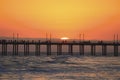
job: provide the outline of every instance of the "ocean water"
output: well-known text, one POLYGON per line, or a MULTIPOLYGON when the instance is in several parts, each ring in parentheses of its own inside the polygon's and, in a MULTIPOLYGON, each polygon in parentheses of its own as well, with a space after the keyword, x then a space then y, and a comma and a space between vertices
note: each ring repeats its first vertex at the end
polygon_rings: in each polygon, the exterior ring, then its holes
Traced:
POLYGON ((20 56, 1 56, 0 59, 0 80, 120 80, 120 57, 114 57, 110 56, 108 57, 98 56, 92 57, 94 56, 85 56, 73 55, 75 56, 65 55, 57 56, 55 55, 49 56, 43 55, 45 56, 26 56, 28 57, 20 56))

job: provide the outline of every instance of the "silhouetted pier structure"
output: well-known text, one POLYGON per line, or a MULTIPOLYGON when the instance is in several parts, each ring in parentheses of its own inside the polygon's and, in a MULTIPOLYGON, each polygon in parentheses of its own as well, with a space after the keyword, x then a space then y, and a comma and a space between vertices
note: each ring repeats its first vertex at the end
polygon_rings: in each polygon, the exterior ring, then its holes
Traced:
POLYGON ((70 55, 74 55, 73 45, 74 47, 75 45, 79 46, 79 55, 84 55, 85 53, 84 47, 89 45, 91 48, 91 55, 94 56, 96 55, 96 46, 101 46, 102 48, 102 56, 106 56, 107 54, 107 46, 112 46, 114 47, 114 51, 113 55, 116 56, 118 56, 119 52, 118 50, 120 45, 120 42, 116 41, 118 42, 110 41, 111 42, 102 41, 95 41, 97 42, 89 41, 49 41, 51 40, 46 41, 42 41, 38 40, 39 41, 29 40, 0 40, 0 43, 2 51, 1 51, 3 56, 7 56, 8 54, 8 45, 12 45, 13 46, 13 50, 11 51, 13 51, 12 55, 14 56, 18 56, 19 52, 19 45, 23 45, 24 47, 24 56, 29 56, 30 50, 29 46, 32 45, 36 46, 35 47, 35 54, 36 56, 40 56, 41 52, 41 45, 46 45, 46 55, 51 55, 51 46, 56 45, 57 52, 56 53, 57 55, 61 55, 63 54, 62 50, 62 46, 65 45, 69 46, 68 47, 68 52, 70 55))

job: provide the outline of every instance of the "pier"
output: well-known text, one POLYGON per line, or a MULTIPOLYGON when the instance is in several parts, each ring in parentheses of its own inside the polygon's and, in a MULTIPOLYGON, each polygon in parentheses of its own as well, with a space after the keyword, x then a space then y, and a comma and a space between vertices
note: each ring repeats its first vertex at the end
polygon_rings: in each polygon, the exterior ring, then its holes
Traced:
POLYGON ((107 48, 108 46, 112 46, 114 49, 113 55, 115 56, 119 56, 119 50, 120 42, 116 41, 118 42, 110 41, 109 42, 103 41, 94 41, 96 42, 90 41, 49 41, 51 40, 44 41, 36 40, 38 41, 30 40, 0 40, 1 50, 1 56, 7 56, 8 54, 8 45, 12 45, 13 46, 12 49, 12 56, 18 56, 19 53, 20 55, 19 50, 19 46, 22 45, 23 45, 24 51, 24 56, 29 56, 30 54, 29 55, 30 51, 30 45, 34 45, 35 47, 35 53, 34 51, 35 56, 40 56, 42 52, 41 51, 41 46, 44 45, 46 46, 46 54, 47 56, 51 55, 52 51, 51 53, 51 46, 55 45, 56 47, 56 55, 61 55, 63 54, 62 50, 62 46, 66 45, 67 47, 68 45, 68 51, 69 55, 74 55, 74 53, 73 46, 77 45, 79 48, 79 55, 84 56, 85 54, 85 49, 84 51, 85 46, 90 46, 91 52, 90 51, 91 55, 91 56, 95 56, 96 54, 96 46, 101 46, 102 48, 102 56, 107 56, 107 50, 108 52, 107 48))

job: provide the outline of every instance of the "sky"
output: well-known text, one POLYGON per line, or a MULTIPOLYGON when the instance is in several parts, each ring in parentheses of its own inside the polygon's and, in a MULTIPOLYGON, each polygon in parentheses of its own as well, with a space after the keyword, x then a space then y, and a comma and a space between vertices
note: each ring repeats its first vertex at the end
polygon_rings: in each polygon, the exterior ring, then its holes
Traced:
POLYGON ((46 36, 46 32, 48 35, 51 34, 53 39, 54 38, 68 37, 72 39, 77 39, 79 38, 79 34, 84 34, 86 40, 96 39, 103 40, 113 40, 113 35, 115 34, 119 34, 120 36, 120 0, 0 0, 0 36, 3 36, 12 37, 13 33, 15 34, 19 33, 20 38, 21 37, 34 38, 43 38, 46 36))

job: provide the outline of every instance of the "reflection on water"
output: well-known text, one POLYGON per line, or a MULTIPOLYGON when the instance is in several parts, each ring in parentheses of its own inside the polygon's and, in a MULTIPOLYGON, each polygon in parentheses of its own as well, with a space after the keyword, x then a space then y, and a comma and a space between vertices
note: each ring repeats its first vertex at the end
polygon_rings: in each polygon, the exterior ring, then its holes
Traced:
POLYGON ((91 57, 75 56, 63 55, 61 56, 43 56, 37 57, 33 56, 23 57, 11 57, 13 56, 0 57, 0 80, 119 80, 120 78, 120 58, 118 57, 91 57))

